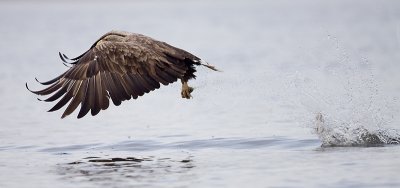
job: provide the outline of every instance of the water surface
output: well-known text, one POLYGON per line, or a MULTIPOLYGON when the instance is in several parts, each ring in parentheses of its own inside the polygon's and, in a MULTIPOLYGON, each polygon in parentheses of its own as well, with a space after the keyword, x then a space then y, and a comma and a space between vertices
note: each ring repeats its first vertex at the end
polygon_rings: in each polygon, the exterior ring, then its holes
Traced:
POLYGON ((400 63, 400 1, 338 1, 326 2, 310 0, 294 1, 119 1, 115 2, 91 1, 80 2, 48 1, 5 1, 0 3, 0 32, 2 40, 0 44, 0 118, 0 187, 247 187, 400 187, 398 176, 400 148, 395 145, 380 145, 376 147, 367 147, 343 143, 338 147, 321 147, 326 138, 315 133, 315 114, 323 113, 327 124, 337 134, 345 135, 346 141, 356 140, 358 135, 342 130, 354 130, 361 127, 371 132, 387 131, 394 136, 398 135, 399 115, 400 63), (61 120, 61 112, 46 113, 53 105, 39 101, 24 88, 25 81, 35 90, 41 87, 34 80, 35 76, 42 81, 49 80, 67 69, 58 58, 59 50, 71 57, 83 53, 100 35, 114 29, 143 33, 194 53, 224 71, 219 74, 199 67, 197 79, 191 82, 195 89, 192 100, 180 99, 180 83, 164 87, 134 101, 128 101, 117 107, 112 106, 95 117, 75 118, 76 114, 61 120))

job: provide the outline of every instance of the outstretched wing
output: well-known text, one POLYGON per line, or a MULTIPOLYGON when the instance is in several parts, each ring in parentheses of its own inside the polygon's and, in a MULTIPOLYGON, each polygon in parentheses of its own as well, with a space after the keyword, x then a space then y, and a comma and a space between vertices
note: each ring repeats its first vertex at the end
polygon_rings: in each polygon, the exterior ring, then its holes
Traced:
MULTIPOLYGON (((61 118, 63 118, 72 113, 80 104, 81 107, 77 118, 82 118, 90 111, 93 116, 109 107, 109 97, 116 106, 120 105, 122 101, 136 98, 159 88, 160 84, 167 85, 174 82, 183 77, 188 68, 187 63, 182 50, 173 47, 161 42, 155 41, 150 38, 134 39, 136 38, 131 36, 132 40, 120 41, 104 41, 100 40, 93 45, 91 49, 79 57, 71 60, 76 60, 71 68, 64 73, 52 80, 40 84, 51 85, 41 91, 31 91, 38 95, 52 95, 43 101, 52 102, 61 98, 48 112, 58 110, 68 103, 68 105, 61 118), (147 40, 148 44, 143 44, 141 40, 147 40)), ((63 61, 68 57, 60 55, 63 61)))

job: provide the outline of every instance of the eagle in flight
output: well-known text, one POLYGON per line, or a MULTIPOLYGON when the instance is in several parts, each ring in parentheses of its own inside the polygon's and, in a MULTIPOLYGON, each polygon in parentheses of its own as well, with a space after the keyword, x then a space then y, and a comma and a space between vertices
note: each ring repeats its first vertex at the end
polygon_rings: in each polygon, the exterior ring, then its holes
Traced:
POLYGON ((105 34, 96 41, 88 51, 75 58, 69 59, 66 55, 59 53, 61 59, 65 65, 71 64, 68 70, 52 80, 45 82, 40 82, 36 79, 40 84, 49 86, 47 88, 37 91, 31 91, 26 83, 27 89, 33 93, 39 95, 52 95, 43 101, 52 102, 61 98, 49 111, 50 112, 58 110, 68 104, 61 118, 68 116, 81 104, 77 118, 82 118, 90 111, 93 116, 97 115, 101 110, 106 110, 109 106, 109 98, 117 107, 125 100, 136 99, 144 94, 154 90, 160 88, 160 84, 167 85, 180 79, 182 83, 182 87, 181 94, 182 98, 190 99, 193 88, 188 85, 188 80, 195 78, 196 66, 202 65, 215 71, 219 71, 215 67, 203 62, 201 59, 188 52, 144 35, 122 31, 112 31, 105 34))

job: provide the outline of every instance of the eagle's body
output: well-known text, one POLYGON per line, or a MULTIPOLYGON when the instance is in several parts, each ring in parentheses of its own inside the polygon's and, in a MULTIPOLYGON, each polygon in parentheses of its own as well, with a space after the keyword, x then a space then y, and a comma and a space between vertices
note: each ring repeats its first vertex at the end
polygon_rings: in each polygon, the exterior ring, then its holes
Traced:
POLYGON ((54 94, 44 101, 51 102, 61 98, 55 106, 48 111, 58 110, 69 102, 67 107, 62 116, 62 118, 70 114, 81 104, 78 118, 84 117, 90 110, 93 116, 98 114, 102 110, 108 109, 110 97, 115 105, 120 105, 122 101, 136 98, 156 89, 160 88, 160 84, 167 85, 180 79, 182 83, 182 97, 189 99, 193 89, 187 85, 188 80, 195 78, 195 65, 203 65, 211 69, 216 70, 213 66, 203 64, 199 58, 186 51, 172 46, 164 42, 158 41, 144 35, 120 31, 111 31, 103 36, 94 43, 88 51, 76 58, 69 59, 64 55, 60 54, 61 59, 66 63, 72 64, 72 67, 62 74, 54 79, 40 84, 51 85, 43 90, 31 92, 40 95, 54 94))

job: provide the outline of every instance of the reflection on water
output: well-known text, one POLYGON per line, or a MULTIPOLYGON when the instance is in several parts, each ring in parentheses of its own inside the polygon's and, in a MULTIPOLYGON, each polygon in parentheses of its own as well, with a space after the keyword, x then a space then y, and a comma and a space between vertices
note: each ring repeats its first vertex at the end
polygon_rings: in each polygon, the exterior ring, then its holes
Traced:
MULTIPOLYGON (((57 164, 55 171, 65 181, 76 183, 85 183, 89 182, 97 186, 109 186, 118 184, 118 187, 125 187, 132 186, 139 187, 158 186, 163 187, 164 182, 172 182, 178 186, 180 182, 187 187, 189 183, 197 178, 197 173, 192 172, 196 167, 196 157, 192 153, 207 151, 211 154, 211 159, 218 160, 218 155, 213 156, 211 153, 220 150, 224 151, 235 150, 241 150, 249 156, 254 151, 269 149, 271 151, 275 149, 281 151, 285 150, 292 151, 304 150, 306 148, 317 148, 320 144, 317 139, 294 139, 282 137, 267 137, 263 138, 219 138, 179 141, 175 142, 162 142, 155 140, 134 140, 124 141, 112 144, 95 144, 77 145, 58 147, 52 147, 40 149, 41 152, 49 152, 56 155, 65 154, 69 161, 72 157, 67 155, 70 153, 86 151, 97 154, 92 155, 88 154, 80 159, 57 164), (119 152, 137 153, 140 152, 155 152, 156 154, 143 157, 122 155, 114 156, 119 152), (161 151, 188 151, 184 156, 162 157, 161 151)), ((228 160, 231 156, 225 156, 228 163, 234 162, 240 164, 241 162, 228 160)), ((168 139, 175 136, 162 136, 168 139)), ((205 161, 202 161, 203 166, 205 161)))
POLYGON ((183 159, 157 158, 153 156, 140 158, 136 157, 126 157, 122 158, 118 157, 114 158, 87 157, 77 161, 57 165, 56 173, 62 176, 64 180, 75 183, 80 182, 90 182, 95 185, 108 186, 106 185, 114 186, 118 182, 118 187, 133 186, 138 187, 147 185, 153 182, 161 182, 176 181, 180 178, 190 178, 190 176, 186 176, 195 165, 195 163, 191 156, 183 159))

